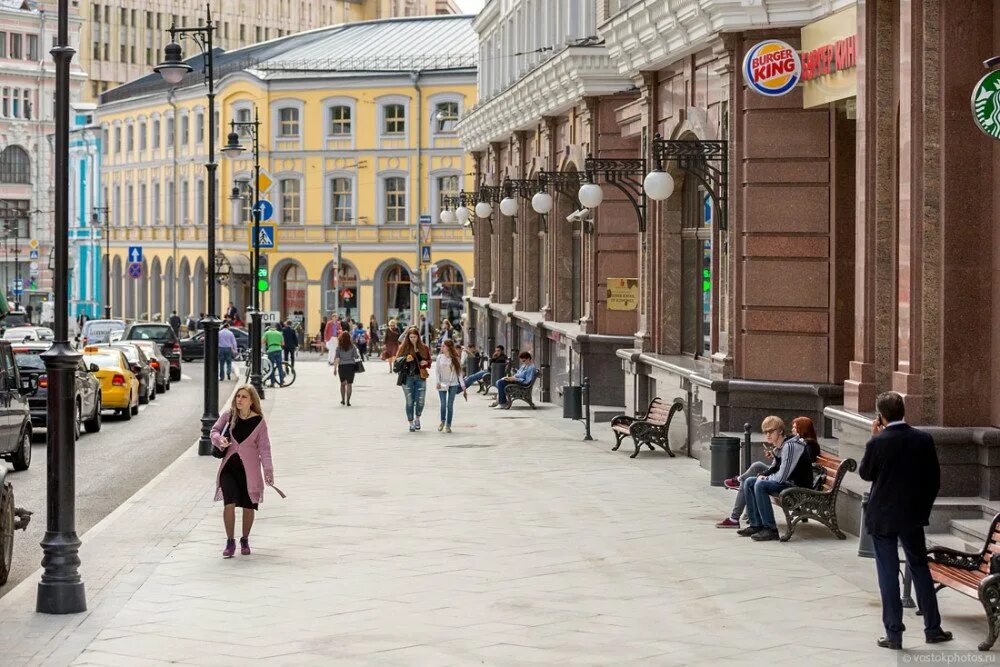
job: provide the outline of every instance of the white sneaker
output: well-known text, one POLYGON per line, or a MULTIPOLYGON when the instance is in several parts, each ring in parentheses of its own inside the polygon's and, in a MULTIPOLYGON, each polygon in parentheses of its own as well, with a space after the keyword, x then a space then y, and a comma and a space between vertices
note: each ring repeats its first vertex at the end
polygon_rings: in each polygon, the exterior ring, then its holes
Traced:
POLYGON ((438 430, 439 432, 444 430, 445 426, 445 423, 443 422, 442 421, 439 425, 438 430))
POLYGON ((445 428, 445 432, 447 433, 451 433, 452 431, 451 427, 450 426, 446 426, 445 428))
POLYGON ((415 430, 421 430, 421 426, 419 418, 414 419, 414 424, 415 430))

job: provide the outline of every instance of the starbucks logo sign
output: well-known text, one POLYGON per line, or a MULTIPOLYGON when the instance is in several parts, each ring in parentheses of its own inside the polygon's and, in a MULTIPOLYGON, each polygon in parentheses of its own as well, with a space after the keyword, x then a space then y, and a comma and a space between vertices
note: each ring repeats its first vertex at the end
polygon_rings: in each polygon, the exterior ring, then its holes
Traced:
POLYGON ((995 70, 983 77, 974 88, 971 101, 974 119, 978 127, 985 133, 995 139, 1000 140, 1000 70, 995 70))

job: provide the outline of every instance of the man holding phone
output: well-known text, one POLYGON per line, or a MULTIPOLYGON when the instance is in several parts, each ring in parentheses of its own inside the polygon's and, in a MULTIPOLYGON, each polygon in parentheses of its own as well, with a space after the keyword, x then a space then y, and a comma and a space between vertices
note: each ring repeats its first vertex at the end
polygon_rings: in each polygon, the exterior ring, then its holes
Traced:
POLYGON ((877 640, 878 646, 899 651, 902 647, 903 620, 899 586, 899 562, 898 547, 901 543, 911 573, 919 607, 923 613, 926 643, 945 643, 953 638, 952 633, 942 630, 934 585, 928 565, 924 527, 928 525, 930 513, 940 486, 940 470, 933 440, 930 435, 910 426, 904 421, 905 409, 903 398, 899 393, 890 391, 879 395, 876 400, 877 419, 872 422, 872 437, 867 444, 859 470, 862 479, 872 482, 871 493, 865 514, 865 524, 873 540, 877 573, 882 600, 886 636, 877 640))

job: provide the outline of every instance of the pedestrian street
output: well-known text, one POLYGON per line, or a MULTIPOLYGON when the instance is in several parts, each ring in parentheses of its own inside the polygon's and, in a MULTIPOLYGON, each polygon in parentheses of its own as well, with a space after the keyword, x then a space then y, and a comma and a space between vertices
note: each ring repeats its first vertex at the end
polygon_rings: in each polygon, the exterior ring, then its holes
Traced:
MULTIPOLYGON (((856 557, 856 538, 838 541, 823 527, 801 526, 790 543, 756 543, 712 526, 733 502, 731 492, 708 487, 708 475, 695 460, 650 454, 631 461, 624 451, 611 452, 607 424, 594 424, 595 442, 582 442, 582 427, 551 406, 495 411, 480 394, 457 403, 453 434, 437 432, 437 392, 429 391, 422 432, 408 433, 400 388, 381 362, 357 376, 352 407, 338 405, 334 380, 325 362, 299 360, 297 384, 268 392, 266 404, 277 484, 289 498, 267 493, 254 529, 254 555, 224 560, 221 505, 212 503, 216 459, 186 455, 91 536, 85 533, 81 553, 91 610, 76 617, 44 617, 31 613, 32 578, 26 596, 13 593, 0 601, 5 636, 15 657, 51 664, 233 664, 236 659, 278 665, 785 664, 895 664, 896 655, 874 646, 882 631, 873 562, 856 557)), ((948 650, 973 650, 985 632, 981 609, 974 601, 942 592, 943 625, 957 635, 948 650)), ((904 648, 923 651, 920 621, 908 610, 904 648)))

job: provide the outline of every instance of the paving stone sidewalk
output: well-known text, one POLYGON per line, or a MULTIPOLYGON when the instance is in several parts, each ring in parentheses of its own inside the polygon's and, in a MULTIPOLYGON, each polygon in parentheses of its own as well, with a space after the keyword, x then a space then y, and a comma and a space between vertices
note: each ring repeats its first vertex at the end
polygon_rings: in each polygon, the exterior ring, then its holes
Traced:
MULTIPOLYGON (((707 474, 694 460, 645 453, 635 460, 611 449, 606 426, 595 425, 596 442, 581 442, 581 427, 561 420, 554 406, 495 411, 477 394, 457 401, 454 434, 437 432, 437 392, 429 392, 421 433, 407 433, 400 391, 381 363, 358 376, 352 407, 341 407, 326 363, 300 362, 295 386, 269 392, 266 403, 278 485, 289 495, 284 501, 269 491, 253 531, 253 556, 222 560, 221 506, 212 502, 217 461, 189 453, 85 537, 82 558, 91 611, 70 618, 34 615, 35 577, 0 600, 0 637, 6 648, 2 664, 139 665, 173 663, 200 665, 497 665, 896 664, 897 655, 873 646, 882 629, 873 562, 856 557, 856 540, 838 541, 820 527, 804 525, 790 543, 756 543, 712 526, 731 509, 732 493, 709 487, 707 474)), ((973 650, 986 631, 978 603, 942 591, 944 625, 958 636, 949 649, 973 650)), ((908 612, 907 649, 924 650, 920 619, 908 612)))

